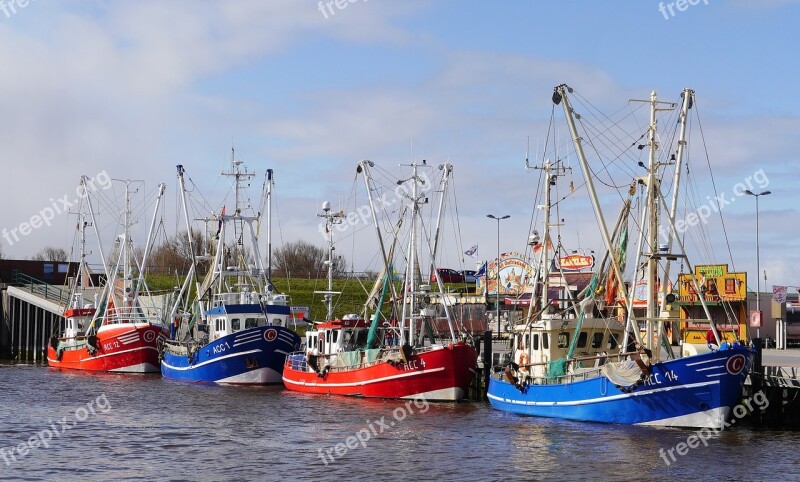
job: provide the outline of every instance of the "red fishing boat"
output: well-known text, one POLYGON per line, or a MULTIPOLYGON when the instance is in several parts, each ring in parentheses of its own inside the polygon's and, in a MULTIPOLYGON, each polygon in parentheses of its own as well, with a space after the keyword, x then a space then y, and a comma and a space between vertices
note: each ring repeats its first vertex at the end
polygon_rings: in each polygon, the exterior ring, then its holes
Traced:
POLYGON ((168 334, 162 325, 142 318, 137 320, 133 313, 129 310, 127 315, 118 312, 95 320, 101 324, 98 329, 89 332, 83 331, 83 327, 91 327, 93 319, 97 312, 96 308, 90 306, 83 308, 70 308, 65 311, 65 331, 61 337, 54 336, 48 348, 47 358, 50 367, 94 371, 108 371, 142 373, 160 372, 158 345, 168 334))
MULTIPOLYGON (((384 248, 379 228, 378 236, 384 261, 383 273, 372 292, 377 293, 382 282, 381 295, 376 304, 377 312, 369 322, 357 315, 348 315, 341 319, 332 320, 332 296, 338 293, 332 290, 332 271, 334 251, 332 237, 333 227, 344 213, 331 213, 329 203, 324 204, 329 246, 328 273, 328 290, 323 292, 328 307, 327 322, 320 323, 306 333, 305 350, 287 356, 283 372, 283 381, 287 388, 298 392, 385 398, 424 398, 428 400, 453 401, 464 398, 476 373, 477 351, 464 341, 467 336, 457 333, 446 301, 438 307, 444 309, 443 315, 430 303, 431 287, 420 284, 419 265, 414 228, 417 224, 420 206, 428 200, 417 195, 417 164, 412 164, 414 174, 406 181, 414 181, 411 190, 411 237, 403 293, 398 296, 393 278, 392 258, 395 242, 387 252, 384 248), (392 296, 392 315, 382 321, 380 308, 389 290, 392 296), (440 335, 435 330, 441 318, 447 319, 449 333, 440 335)), ((438 192, 444 194, 452 167, 447 163, 440 168, 444 173, 438 192)), ((372 165, 368 160, 359 164, 359 171, 364 173, 368 193, 372 189, 367 171, 372 165)), ((435 242, 430 248, 431 266, 435 266, 435 242)), ((444 292, 442 282, 438 280, 439 293, 444 292)), ((376 219, 374 204, 370 202, 374 219, 376 219)))
MULTIPOLYGON (((81 233, 81 259, 77 278, 68 304, 64 311, 64 327, 60 335, 52 335, 47 352, 48 366, 58 368, 98 371, 131 372, 135 373, 160 372, 159 347, 168 334, 154 307, 140 304, 139 295, 142 287, 146 287, 142 273, 137 277, 132 276, 129 266, 132 250, 129 232, 129 211, 126 211, 126 233, 117 239, 117 260, 112 272, 106 271, 106 279, 117 281, 107 283, 100 296, 101 302, 99 309, 86 299, 92 280, 86 260, 85 243, 85 228, 92 225, 83 219, 79 226, 81 233)), ((157 207, 163 195, 163 184, 159 192, 157 207)))
POLYGON ((389 327, 379 329, 383 334, 383 347, 356 349, 348 345, 350 340, 367 340, 369 327, 364 320, 350 318, 321 324, 306 333, 307 353, 294 353, 288 357, 283 372, 283 380, 288 389, 306 393, 331 394, 386 398, 424 398, 428 400, 454 401, 465 397, 470 383, 474 378, 477 354, 473 347, 463 342, 414 348, 408 346, 392 346, 384 344, 394 339, 393 328, 389 327))

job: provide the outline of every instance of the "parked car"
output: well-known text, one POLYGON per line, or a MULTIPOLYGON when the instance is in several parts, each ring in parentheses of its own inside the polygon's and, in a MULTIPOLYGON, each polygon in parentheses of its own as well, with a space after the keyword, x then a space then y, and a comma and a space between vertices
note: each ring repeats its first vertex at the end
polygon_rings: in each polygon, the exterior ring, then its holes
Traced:
POLYGON ((476 275, 476 271, 472 270, 464 270, 459 273, 463 276, 465 284, 466 283, 476 283, 477 281, 476 275))
POLYGON ((430 282, 433 283, 437 282, 437 273, 440 278, 443 283, 460 283, 464 282, 464 276, 459 272, 452 269, 444 268, 437 268, 436 273, 432 273, 430 277, 430 282))

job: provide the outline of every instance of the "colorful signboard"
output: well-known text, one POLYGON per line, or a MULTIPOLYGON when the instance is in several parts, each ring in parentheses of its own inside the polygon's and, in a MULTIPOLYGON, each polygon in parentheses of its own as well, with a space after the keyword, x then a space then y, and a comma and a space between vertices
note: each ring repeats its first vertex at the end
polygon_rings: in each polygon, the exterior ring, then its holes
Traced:
MULTIPOLYGON (((520 254, 516 253, 505 253, 500 256, 499 273, 499 291, 500 295, 519 295, 532 291, 535 281, 535 272, 532 266, 526 262, 520 254)), ((497 295, 498 277, 497 260, 495 259, 488 262, 487 271, 487 276, 478 279, 478 289, 482 290, 485 286, 487 294, 497 295)))
POLYGON ((707 302, 733 302, 746 300, 747 274, 743 272, 728 272, 727 264, 695 266, 695 274, 680 274, 679 279, 679 301, 693 303, 699 302, 695 281, 699 287, 707 302))
MULTIPOLYGON (((633 305, 635 307, 647 307, 647 280, 640 280, 635 283, 633 305)), ((656 290, 658 301, 657 303, 660 307, 664 294, 661 290, 660 283, 656 283, 655 292, 656 290)), ((673 286, 671 282, 667 285, 667 294, 673 293, 673 286)))
POLYGON ((559 265, 562 270, 567 271, 579 271, 585 269, 594 267, 595 260, 594 256, 586 255, 573 254, 559 258, 559 265))

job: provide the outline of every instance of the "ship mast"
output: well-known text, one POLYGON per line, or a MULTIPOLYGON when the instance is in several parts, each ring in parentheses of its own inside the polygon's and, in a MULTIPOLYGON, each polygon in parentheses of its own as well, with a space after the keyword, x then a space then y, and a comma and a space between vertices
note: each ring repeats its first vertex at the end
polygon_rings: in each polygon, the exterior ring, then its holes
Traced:
POLYGON ((132 301, 128 297, 131 292, 132 270, 130 263, 130 258, 132 247, 132 240, 130 236, 130 229, 131 223, 130 218, 131 214, 130 197, 130 182, 126 181, 124 223, 124 235, 123 258, 123 285, 125 301, 132 301))
POLYGON ((267 190, 266 194, 267 212, 267 278, 271 284, 272 276, 272 238, 271 234, 272 216, 272 191, 274 184, 273 173, 273 169, 267 169, 267 173, 266 186, 267 190))
MULTIPOLYGON (((439 170, 444 171, 439 187, 440 197, 435 228, 433 244, 432 249, 429 244, 430 255, 431 257, 430 264, 431 268, 430 273, 436 273, 436 258, 438 251, 440 233, 444 207, 448 184, 453 171, 453 166, 449 163, 445 163, 439 166, 439 170)), ((447 319, 452 341, 455 343, 457 340, 454 327, 452 311, 449 306, 449 301, 445 294, 444 286, 439 276, 436 276, 437 287, 441 295, 442 305, 447 319)))
MULTIPOLYGON (((357 173, 361 173, 363 176, 370 206, 371 215, 378 239, 385 270, 388 276, 392 277, 392 266, 383 242, 383 238, 378 221, 377 215, 373 198, 368 169, 374 166, 374 162, 367 160, 363 160, 358 164, 357 173)), ((394 317, 397 312, 395 303, 398 298, 394 282, 389 282, 392 298, 392 303, 391 316, 394 317)), ((403 341, 403 330, 401 330, 401 341, 403 341)))
POLYGON ((397 181, 398 186, 411 180, 411 197, 412 209, 410 241, 406 271, 406 278, 405 289, 411 299, 409 303, 403 302, 401 323, 405 323, 407 310, 409 314, 409 340, 412 344, 415 339, 416 320, 421 318, 421 313, 416 311, 418 303, 418 286, 421 280, 419 265, 419 253, 417 247, 419 242, 417 232, 419 221, 420 204, 427 203, 427 199, 418 195, 418 184, 424 184, 425 181, 418 176, 418 166, 429 167, 424 159, 421 165, 414 162, 403 166, 412 167, 412 176, 408 179, 397 181))
MULTIPOLYGON (((243 189, 243 184, 254 177, 255 173, 241 170, 242 161, 235 160, 235 152, 232 146, 231 153, 231 172, 221 172, 221 175, 235 178, 234 179, 235 207, 234 214, 222 216, 223 222, 229 219, 234 221, 234 235, 238 252, 234 254, 238 257, 237 266, 240 271, 245 268, 244 264, 245 256, 243 244, 244 230, 244 222, 250 222, 253 218, 242 216, 241 190, 243 189)), ((224 245, 224 238, 222 238, 223 243, 224 245)))
POLYGON ((549 261, 548 257, 550 238, 550 224, 551 202, 551 187, 555 180, 551 181, 551 165, 549 160, 546 160, 544 166, 545 178, 545 196, 543 228, 543 232, 544 236, 542 246, 541 266, 542 280, 541 309, 547 308, 549 302, 548 298, 549 286, 549 261))
POLYGON ((323 291, 315 291, 314 294, 323 294, 326 307, 326 320, 333 320, 333 296, 341 293, 333 290, 334 253, 335 249, 333 239, 333 226, 342 223, 345 215, 342 211, 332 213, 329 201, 324 201, 322 207, 324 213, 316 215, 325 219, 326 227, 328 254, 328 258, 323 262, 327 267, 327 290, 323 291))
MULTIPOLYGON (((683 160, 686 143, 686 135, 688 111, 693 106, 694 96, 694 90, 687 88, 681 93, 683 100, 679 117, 679 137, 674 169, 673 186, 673 194, 670 207, 669 216, 669 220, 674 220, 677 214, 678 194, 680 190, 681 173, 683 165, 683 160)), ((659 314, 665 310, 667 302, 667 294, 672 256, 667 256, 664 269, 664 280, 660 288, 662 297, 659 310, 659 314)), ((671 252, 672 244, 672 231, 669 230, 667 236, 667 252, 671 252)), ((657 333, 660 338, 663 334, 663 320, 659 319, 657 333)), ((665 344, 668 348, 668 357, 673 358, 673 356, 670 340, 665 344)))
POLYGON ((659 223, 658 192, 660 188, 660 183, 657 178, 658 164, 656 160, 656 152, 659 147, 657 136, 657 125, 656 114, 658 102, 656 92, 652 90, 650 98, 650 122, 648 143, 650 148, 649 153, 649 168, 647 186, 647 199, 650 213, 648 231, 649 256, 647 262, 647 288, 646 337, 644 346, 653 350, 653 320, 657 317, 656 308, 657 297, 656 293, 658 262, 654 256, 658 251, 658 229, 659 223))
POLYGON ((81 246, 78 279, 75 284, 77 289, 78 286, 83 289, 87 288, 88 286, 87 280, 88 268, 86 261, 87 252, 85 248, 86 240, 86 228, 92 225, 92 223, 85 221, 86 213, 78 213, 79 221, 79 228, 81 239, 81 246))
MULTIPOLYGON (((239 274, 238 278, 238 282, 240 286, 244 284, 244 274, 247 267, 245 263, 244 240, 244 222, 251 223, 254 218, 247 216, 242 216, 242 206, 241 193, 244 183, 255 177, 255 173, 246 170, 242 171, 241 166, 243 162, 236 160, 234 148, 231 147, 231 172, 220 172, 221 175, 234 178, 234 198, 236 203, 234 207, 233 215, 224 215, 220 216, 224 227, 225 221, 229 220, 233 221, 233 232, 236 246, 234 255, 236 258, 236 266, 239 274)), ((220 243, 217 250, 224 250, 225 242, 224 231, 220 235, 220 243)), ((222 277, 220 275, 220 292, 222 292, 222 277)), ((224 270, 224 265, 219 267, 224 270)), ((220 261, 225 261, 223 257, 220 261)), ((250 227, 252 231, 252 225, 250 227)))
MULTIPOLYGON (((657 124, 656 113, 660 111, 666 111, 675 109, 675 104, 671 102, 658 101, 656 92, 652 91, 649 100, 630 100, 634 102, 645 102, 650 104, 650 122, 648 132, 649 155, 648 164, 648 173, 646 181, 647 189, 647 205, 644 212, 649 214, 647 230, 647 263, 646 267, 647 281, 645 327, 646 335, 643 346, 657 352, 658 342, 654 340, 653 322, 659 318, 657 292, 657 286, 659 282, 666 284, 668 280, 664 279, 658 280, 658 265, 659 257, 658 244, 660 208, 659 210, 660 182, 658 178, 658 170, 661 165, 656 159, 659 146, 657 135, 657 124), (669 107, 659 108, 659 104, 665 104, 669 107)), ((645 226, 641 225, 640 229, 644 230, 645 226)))
MULTIPOLYGON (((591 172, 583 150, 581 138, 577 130, 574 119, 574 113, 566 92, 573 91, 565 83, 556 87, 552 98, 553 102, 557 105, 563 102, 563 107, 575 148, 580 162, 581 168, 588 190, 590 198, 600 229, 602 239, 608 252, 613 254, 614 250, 604 217, 600 206, 591 172)), ((612 255, 611 260, 613 268, 618 280, 620 280, 619 289, 623 299, 628 299, 627 290, 623 281, 623 274, 617 257, 612 255)), ((633 333, 639 342, 640 336, 637 326, 633 333)), ((632 329, 630 318, 625 334, 632 329)), ((624 344, 621 350, 625 350, 626 346, 624 344)))

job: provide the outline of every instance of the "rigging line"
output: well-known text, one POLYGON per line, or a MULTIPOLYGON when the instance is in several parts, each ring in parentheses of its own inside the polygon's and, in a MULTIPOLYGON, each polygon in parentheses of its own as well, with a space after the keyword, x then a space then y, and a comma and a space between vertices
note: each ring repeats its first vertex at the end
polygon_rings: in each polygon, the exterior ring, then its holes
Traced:
MULTIPOLYGON (((603 130, 596 129, 590 122, 582 117, 579 120, 586 134, 585 139, 592 145, 596 152, 599 152, 594 144, 595 140, 601 144, 606 148, 613 152, 619 149, 618 145, 626 145, 627 143, 621 139, 618 135, 614 135, 615 139, 610 138, 607 132, 611 132, 610 128, 603 130), (589 134, 596 133, 593 135, 589 134)), ((632 156, 628 153, 632 146, 624 148, 608 165, 614 165, 626 152, 631 159, 635 159, 635 156, 632 156)), ((621 163, 621 168, 627 171, 629 175, 634 176, 636 175, 626 163, 621 163)), ((626 134, 626 137, 632 137, 632 134, 626 134)))
POLYGON ((460 215, 458 207, 457 192, 455 181, 455 174, 453 173, 451 177, 453 201, 452 205, 455 209, 455 220, 457 232, 456 233, 458 245, 459 253, 461 253, 462 267, 465 261, 464 256, 464 249, 462 233, 460 222, 460 215))
MULTIPOLYGON (((609 115, 605 114, 602 110, 597 107, 587 98, 582 96, 577 90, 573 89, 573 98, 577 97, 578 101, 582 104, 587 105, 592 109, 589 110, 590 114, 595 112, 609 121, 613 123, 612 117, 617 115, 624 110, 634 111, 625 115, 622 119, 632 116, 632 119, 636 120, 637 116, 633 116, 634 112, 643 108, 645 104, 639 105, 637 102, 637 107, 633 108, 630 103, 626 103, 614 112, 609 115)), ((637 131, 641 131, 640 127, 637 131)))
MULTIPOLYGON (((598 142, 614 156, 610 160, 610 164, 613 165, 621 161, 623 156, 627 157, 632 161, 636 159, 635 155, 631 154, 631 150, 637 144, 620 139, 619 136, 614 136, 616 139, 610 137, 582 117, 580 120, 586 133, 586 138, 594 142, 598 142), (623 149, 621 146, 625 146, 623 149)), ((618 165, 620 169, 626 171, 631 176, 635 174, 633 170, 627 162, 620 162, 618 165)))
MULTIPOLYGON (((627 132, 623 131, 624 135, 624 139, 609 128, 600 123, 601 128, 597 127, 588 119, 581 116, 581 119, 585 125, 586 131, 592 133, 592 138, 602 142, 605 147, 616 154, 615 161, 625 155, 631 160, 635 160, 636 156, 630 153, 631 148, 637 145, 638 141, 632 141, 636 134, 632 132, 627 132)), ((621 166, 631 170, 627 163, 621 166)), ((622 126, 617 126, 621 130, 622 126)))
MULTIPOLYGON (((678 132, 679 123, 675 122, 674 125, 674 129, 669 141, 668 145, 673 145, 676 136, 678 132)), ((671 192, 674 180, 674 176, 669 176, 669 184, 666 192, 671 192)), ((664 169, 659 180, 659 184, 663 186, 663 180, 667 173, 667 169, 664 169)), ((670 152, 675 152, 663 150, 665 156, 670 152)), ((665 163, 669 161, 669 158, 668 158, 662 162, 666 162, 665 163)), ((675 196, 679 193, 674 193, 673 196, 675 196)))
MULTIPOLYGON (((620 199, 624 201, 623 196, 619 193, 619 189, 627 185, 627 184, 616 186, 612 184, 608 184, 599 177, 597 173, 590 164, 588 166, 595 179, 599 181, 602 184, 614 190, 620 198, 620 199)), ((594 144, 593 140, 587 136, 587 141, 593 150, 599 161, 603 164, 603 168, 600 172, 604 171, 608 174, 611 179, 610 183, 613 182, 613 178, 611 178, 611 174, 608 169, 608 166, 605 162, 594 144)), ((584 133, 586 130, 583 121, 579 120, 580 125, 584 128, 584 133)))
MULTIPOLYGON (((711 243, 708 231, 703 224, 690 234, 694 247, 704 256, 707 261, 712 262, 711 247, 711 243)), ((700 190, 697 184, 697 180, 692 177, 687 175, 688 180, 687 184, 687 191, 690 195, 686 196, 687 204, 696 212, 699 210, 700 202, 700 190)), ((689 164, 687 162, 687 173, 689 164)))
MULTIPOLYGON (((542 185, 542 178, 544 174, 544 169, 537 169, 539 172, 539 178, 537 181, 534 197, 533 209, 531 213, 528 231, 528 235, 531 235, 538 220, 539 211, 536 207, 536 202, 539 198, 540 192, 542 185)), ((555 104, 551 104, 551 113, 542 153, 542 159, 545 160, 550 139, 550 135, 553 130, 555 123, 555 104)), ((534 256, 531 245, 527 241, 524 253, 525 259, 531 258, 531 260, 534 256)), ((526 158, 526 170, 528 169, 527 160, 526 158)), ((555 136, 554 131, 552 136, 555 136)), ((537 160, 534 161, 538 164, 537 160)))
MULTIPOLYGON (((713 173, 711 170, 710 158, 706 142, 698 108, 697 102, 695 99, 694 106, 695 113, 700 131, 704 151, 714 191, 715 197, 718 195, 714 178, 713 173)), ((718 212, 720 218, 731 264, 733 271, 736 270, 729 239, 723 216, 720 208, 718 212)))
MULTIPOLYGON (((280 214, 280 210, 278 204, 279 196, 272 200, 274 204, 278 227, 278 236, 280 240, 281 244, 281 248, 286 249, 286 243, 283 236, 282 225, 280 214)), ((287 284, 287 291, 291 292, 291 281, 289 269, 288 265, 284 258, 283 268, 284 268, 287 284)))
MULTIPOLYGON (((353 179, 350 191, 350 195, 347 202, 346 206, 350 206, 348 205, 351 198, 353 202, 354 211, 356 210, 356 206, 358 202, 358 192, 357 188, 358 184, 358 174, 357 172, 353 174, 353 179)), ((351 240, 351 272, 354 272, 355 254, 355 246, 356 244, 355 235, 350 236, 351 240)), ((352 228, 354 226, 349 226, 352 228)))
MULTIPOLYGON (((632 147, 627 147, 627 148, 606 162, 607 168, 614 166, 628 176, 635 177, 636 173, 627 162, 622 162, 622 156, 629 153, 632 147)), ((606 150, 613 151, 614 149, 615 142, 599 135, 590 135, 591 133, 588 129, 595 129, 590 125, 581 124, 587 134, 586 137, 589 143, 593 143, 596 141, 606 150)), ((632 160, 633 156, 628 155, 632 160)), ((608 176, 612 177, 610 172, 608 176)), ((597 151, 596 146, 595 149, 597 151)))
MULTIPOLYGON (((638 105, 636 109, 631 109, 628 103, 611 115, 615 116, 620 112, 627 109, 629 112, 617 121, 606 115, 595 106, 588 100, 579 95, 578 104, 591 107, 587 110, 591 116, 595 118, 599 123, 605 127, 605 124, 593 112, 598 112, 603 117, 607 119, 612 124, 603 130, 598 130, 598 137, 609 137, 608 133, 613 135, 614 139, 609 139, 612 146, 623 145, 627 143, 618 135, 614 133, 613 129, 622 131, 626 137, 632 138, 634 134, 625 132, 621 125, 623 121, 630 117, 636 120, 635 112, 644 107, 638 105)), ((629 147, 622 151, 618 157, 621 157, 629 147)), ((635 132, 640 132, 641 128, 637 128, 635 132)), ((633 161, 636 156, 630 156, 633 161)))

